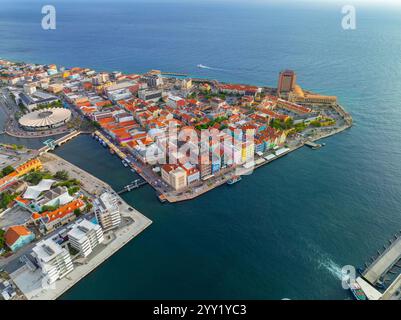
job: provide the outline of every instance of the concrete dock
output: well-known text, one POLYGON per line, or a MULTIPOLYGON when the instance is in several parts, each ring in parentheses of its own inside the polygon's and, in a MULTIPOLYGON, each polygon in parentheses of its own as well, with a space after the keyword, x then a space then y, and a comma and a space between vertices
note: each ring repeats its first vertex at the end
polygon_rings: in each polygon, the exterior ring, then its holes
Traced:
MULTIPOLYGON (((144 230, 152 224, 152 221, 126 203, 122 198, 119 198, 119 207, 122 219, 126 221, 121 227, 111 232, 104 234, 109 236, 109 241, 84 263, 74 263, 74 270, 67 275, 50 286, 43 285, 43 277, 40 269, 32 271, 25 265, 9 275, 28 300, 52 300, 56 299, 72 287, 83 278, 99 266, 144 230)), ((52 153, 46 153, 41 156, 44 168, 52 172, 63 170, 67 170, 72 178, 80 179, 82 189, 93 195, 97 195, 106 191, 116 194, 114 190, 106 183, 85 171, 52 153)))
POLYGON ((373 285, 377 284, 382 276, 386 274, 401 258, 401 238, 396 238, 391 244, 372 264, 367 267, 362 276, 373 285))

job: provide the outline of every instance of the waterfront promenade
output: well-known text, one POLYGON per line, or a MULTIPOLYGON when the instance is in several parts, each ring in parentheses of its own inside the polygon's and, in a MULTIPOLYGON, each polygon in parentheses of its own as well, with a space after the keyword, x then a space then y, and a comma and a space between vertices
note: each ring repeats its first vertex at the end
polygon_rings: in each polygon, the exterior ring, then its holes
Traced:
MULTIPOLYGON (((121 159, 131 158, 132 162, 131 167, 159 194, 166 200, 171 203, 181 202, 194 199, 212 190, 225 184, 232 178, 238 174, 238 170, 242 171, 242 174, 247 175, 251 174, 253 170, 270 163, 304 146, 309 141, 315 142, 340 133, 352 127, 352 118, 341 106, 337 106, 336 110, 344 120, 344 124, 335 128, 322 129, 307 138, 297 139, 291 139, 288 143, 287 151, 268 160, 264 159, 270 153, 263 154, 263 157, 255 157, 255 161, 262 158, 264 161, 260 163, 255 163, 251 169, 245 169, 241 167, 222 169, 219 174, 206 181, 199 181, 190 186, 178 191, 173 190, 171 187, 165 187, 157 181, 161 178, 155 174, 148 166, 141 163, 131 156, 126 154, 113 142, 107 139, 108 146, 118 152, 116 152, 121 159)), ((95 133, 105 139, 104 134, 95 133)))
POLYGON ((126 203, 123 199, 118 196, 112 188, 108 184, 85 171, 52 153, 45 153, 40 158, 43 163, 44 168, 52 172, 63 170, 67 170, 72 177, 81 181, 81 186, 84 191, 91 195, 98 195, 104 192, 110 192, 119 198, 119 208, 123 221, 122 226, 116 230, 105 234, 106 239, 106 243, 98 250, 82 263, 75 263, 74 270, 65 277, 59 280, 53 285, 49 287, 42 285, 42 276, 40 268, 33 272, 25 265, 10 274, 11 278, 29 300, 51 300, 56 299, 83 278, 95 269, 148 227, 152 224, 152 221, 126 203))
POLYGON ((153 222, 136 210, 129 211, 129 207, 125 202, 120 208, 124 218, 130 218, 134 221, 130 224, 121 228, 114 232, 114 236, 112 240, 104 246, 100 252, 96 252, 94 256, 89 258, 85 264, 75 264, 74 270, 65 277, 57 281, 54 286, 46 287, 42 287, 42 275, 39 269, 32 273, 26 266, 19 269, 10 275, 12 279, 25 295, 28 300, 52 300, 56 299, 108 259, 150 225, 153 222))
MULTIPOLYGON (((176 192, 163 194, 166 200, 171 203, 184 201, 193 199, 206 193, 218 187, 227 183, 227 181, 234 177, 239 169, 232 169, 227 171, 223 171, 217 176, 213 178, 206 183, 199 182, 198 184, 191 187, 191 189, 178 193, 176 192)), ((338 128, 328 130, 325 132, 321 132, 301 141, 292 141, 288 147, 286 152, 276 156, 270 160, 266 160, 258 164, 256 163, 258 159, 262 159, 265 157, 259 157, 255 158, 255 165, 250 169, 242 169, 244 175, 251 174, 255 170, 295 151, 304 146, 307 141, 311 141, 315 142, 340 133, 348 129, 352 126, 352 121, 346 121, 344 125, 338 128)))

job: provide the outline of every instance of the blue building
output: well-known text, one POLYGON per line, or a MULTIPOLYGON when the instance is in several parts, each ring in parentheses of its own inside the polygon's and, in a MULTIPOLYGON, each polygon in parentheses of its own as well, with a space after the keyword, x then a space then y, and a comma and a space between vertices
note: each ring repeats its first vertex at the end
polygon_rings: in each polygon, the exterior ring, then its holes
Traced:
POLYGON ((5 236, 5 241, 8 247, 14 252, 21 248, 30 243, 35 239, 35 235, 29 230, 24 226, 12 226, 6 231, 5 236))

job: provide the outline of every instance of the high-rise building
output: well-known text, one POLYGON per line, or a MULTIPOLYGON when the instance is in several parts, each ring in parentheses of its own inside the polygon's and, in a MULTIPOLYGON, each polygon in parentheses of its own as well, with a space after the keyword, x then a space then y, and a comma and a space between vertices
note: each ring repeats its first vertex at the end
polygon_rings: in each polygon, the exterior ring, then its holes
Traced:
POLYGON ((287 70, 280 72, 279 76, 278 87, 278 95, 287 94, 292 91, 295 87, 296 83, 296 75, 294 71, 290 70, 287 70))
POLYGON ((80 254, 86 257, 93 251, 93 249, 104 241, 104 237, 102 228, 97 224, 91 222, 85 219, 84 220, 74 225, 74 227, 68 232, 68 236, 70 243, 72 247, 80 252, 80 254))
POLYGON ((33 256, 36 258, 37 262, 41 269, 43 274, 47 279, 48 284, 54 283, 57 280, 62 278, 72 271, 74 267, 69 252, 64 248, 51 239, 47 239, 39 242, 33 249, 33 256))
POLYGON ((105 192, 99 198, 94 200, 94 205, 96 217, 102 227, 106 231, 115 228, 119 226, 121 222, 121 217, 118 202, 118 198, 114 196, 109 192, 105 192))

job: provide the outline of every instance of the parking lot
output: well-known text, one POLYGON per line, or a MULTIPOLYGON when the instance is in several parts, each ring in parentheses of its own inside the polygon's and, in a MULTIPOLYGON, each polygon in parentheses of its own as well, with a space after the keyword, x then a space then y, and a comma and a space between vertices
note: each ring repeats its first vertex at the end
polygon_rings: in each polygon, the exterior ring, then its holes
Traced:
POLYGON ((31 217, 31 213, 27 210, 21 207, 17 206, 15 206, 7 211, 1 216, 0 217, 0 229, 6 229, 11 226, 18 225, 23 225, 29 221, 31 217))

